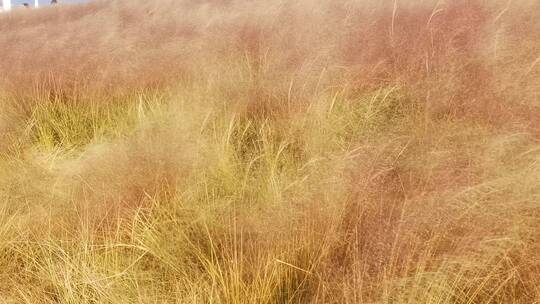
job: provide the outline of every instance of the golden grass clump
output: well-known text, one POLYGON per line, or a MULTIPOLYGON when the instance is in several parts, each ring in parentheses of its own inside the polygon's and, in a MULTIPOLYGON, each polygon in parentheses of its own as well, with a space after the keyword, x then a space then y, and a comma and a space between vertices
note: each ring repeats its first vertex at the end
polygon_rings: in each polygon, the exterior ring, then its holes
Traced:
POLYGON ((210 0, 98 1, 0 14, 0 303, 536 303, 540 302, 540 62, 540 2, 531 0, 501 1, 416 1, 322 0, 278 1, 210 0))

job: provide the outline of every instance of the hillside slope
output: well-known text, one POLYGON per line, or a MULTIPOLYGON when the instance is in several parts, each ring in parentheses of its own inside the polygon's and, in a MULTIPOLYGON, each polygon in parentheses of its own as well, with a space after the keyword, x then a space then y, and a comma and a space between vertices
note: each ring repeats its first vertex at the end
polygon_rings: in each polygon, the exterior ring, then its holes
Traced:
POLYGON ((0 14, 0 303, 525 303, 540 303, 540 5, 538 1, 405 0, 395 1, 344 0, 254 1, 232 0, 160 0, 148 1, 116 0, 0 14))

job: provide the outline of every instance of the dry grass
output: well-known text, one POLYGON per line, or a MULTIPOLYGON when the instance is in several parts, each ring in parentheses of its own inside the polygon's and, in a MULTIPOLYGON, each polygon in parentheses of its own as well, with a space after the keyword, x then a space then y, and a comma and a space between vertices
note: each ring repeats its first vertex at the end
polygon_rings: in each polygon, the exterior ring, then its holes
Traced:
POLYGON ((540 304, 540 6, 533 0, 497 1, 329 1, 154 0, 144 4, 120 0, 0 14, 0 303, 509 303, 540 304))

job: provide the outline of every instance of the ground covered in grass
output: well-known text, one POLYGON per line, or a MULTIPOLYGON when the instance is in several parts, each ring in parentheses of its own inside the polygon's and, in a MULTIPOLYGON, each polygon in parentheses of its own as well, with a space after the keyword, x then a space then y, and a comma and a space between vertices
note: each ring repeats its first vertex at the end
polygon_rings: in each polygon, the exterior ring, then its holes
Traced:
POLYGON ((120 0, 19 11, 0 16, 0 303, 536 303, 540 301, 540 27, 540 3, 532 0, 502 1, 311 1, 191 1, 156 0, 141 4, 120 0))

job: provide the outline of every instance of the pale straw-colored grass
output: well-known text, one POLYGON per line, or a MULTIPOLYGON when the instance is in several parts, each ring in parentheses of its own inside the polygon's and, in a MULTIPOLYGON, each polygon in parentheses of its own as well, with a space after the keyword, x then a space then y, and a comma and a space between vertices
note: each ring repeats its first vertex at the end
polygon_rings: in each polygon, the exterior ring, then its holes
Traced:
POLYGON ((14 12, 0 17, 0 303, 538 303, 540 299, 540 67, 537 56, 540 48, 540 4, 536 1, 314 1, 187 1, 159 0, 143 2, 118 0, 14 12))

